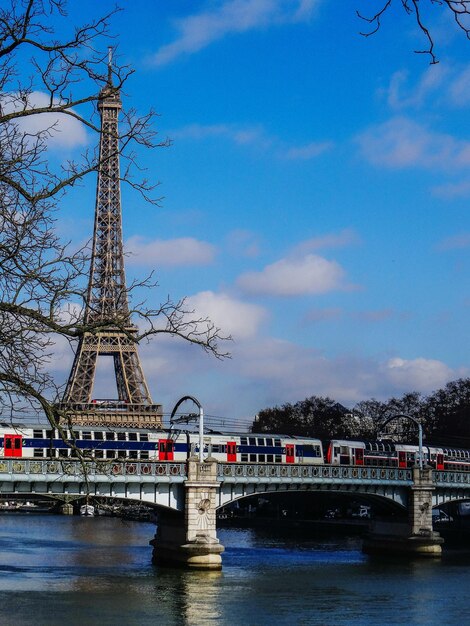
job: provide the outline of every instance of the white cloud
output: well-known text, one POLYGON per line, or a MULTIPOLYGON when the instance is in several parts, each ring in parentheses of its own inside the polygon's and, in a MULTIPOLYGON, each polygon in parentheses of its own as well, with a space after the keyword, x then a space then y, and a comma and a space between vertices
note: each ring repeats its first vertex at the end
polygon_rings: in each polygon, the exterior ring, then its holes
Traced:
POLYGON ((293 161, 298 160, 308 160, 318 157, 334 147, 334 143, 329 141, 317 142, 311 142, 303 146, 291 146, 278 137, 269 135, 262 126, 241 126, 234 124, 215 124, 203 125, 195 123, 173 130, 170 134, 174 140, 187 139, 200 141, 213 138, 223 138, 239 146, 250 146, 262 151, 271 150, 276 158, 293 161))
POLYGON ((152 58, 152 62, 157 65, 167 64, 183 54, 190 54, 199 51, 214 42, 221 39, 230 34, 246 32, 253 29, 266 27, 277 24, 302 22, 310 19, 317 4, 317 0, 228 0, 224 2, 216 2, 214 8, 176 21, 175 25, 178 32, 176 39, 172 43, 162 46, 152 58))
POLYGON ((316 157, 331 149, 333 146, 333 142, 312 142, 303 146, 296 146, 288 148, 283 154, 279 155, 288 160, 308 160, 316 157))
POLYGON ((465 249, 470 247, 470 232, 464 232, 456 235, 445 238, 436 246, 439 251, 444 251, 460 249, 465 249))
POLYGON ((312 309, 308 311, 304 318, 306 322, 314 323, 322 321, 336 320, 342 317, 344 313, 343 309, 336 307, 331 308, 317 309, 312 309))
POLYGON ((268 136, 262 127, 258 126, 247 126, 243 127, 232 124, 221 124, 203 125, 194 123, 175 130, 170 133, 173 139, 189 139, 201 141, 208 138, 221 137, 241 146, 248 145, 253 145, 260 149, 269 149, 277 139, 268 136))
POLYGON ((255 258, 259 255, 260 249, 259 243, 256 235, 249 231, 241 229, 236 229, 227 235, 226 240, 226 248, 235 256, 251 258, 255 258))
POLYGON ((437 360, 421 358, 417 358, 410 360, 395 357, 387 361, 381 368, 386 378, 392 385, 398 389, 419 390, 417 391, 428 392, 442 386, 451 379, 455 374, 449 367, 442 362, 437 360))
POLYGON ((470 142, 456 139, 451 135, 430 131, 425 126, 405 117, 395 117, 385 123, 373 126, 356 138, 363 156, 374 165, 381 165, 393 168, 418 167, 440 170, 452 170, 456 168, 467 167, 470 163, 470 142))
POLYGON ((126 251, 132 253, 127 260, 127 265, 146 266, 168 266, 207 265, 213 263, 217 252, 216 247, 209 243, 189 237, 177 238, 170 240, 156 240, 148 241, 139 236, 134 236, 127 240, 126 245, 126 251))
MULTIPOLYGON (((36 135, 40 132, 48 131, 45 137, 48 147, 52 149, 69 149, 87 144, 88 137, 84 126, 75 118, 63 113, 40 113, 18 118, 15 122, 24 134, 36 135)), ((4 113, 21 110, 26 103, 27 109, 34 109, 48 107, 51 101, 47 94, 36 91, 29 94, 27 103, 19 102, 17 94, 2 94, 1 102, 4 113)))
MULTIPOLYGON (((312 395, 328 396, 348 406, 372 397, 384 399, 414 390, 429 393, 443 386, 449 381, 469 374, 468 370, 451 368, 441 361, 419 357, 407 360, 397 356, 390 358, 375 358, 346 354, 330 357, 313 348, 270 337, 262 338, 258 336, 267 315, 264 309, 240 301, 226 294, 204 292, 194 295, 190 302, 201 316, 208 315, 228 333, 233 333, 235 341, 222 347, 232 352, 233 358, 221 361, 207 355, 198 347, 168 336, 163 336, 139 348, 145 374, 155 402, 163 403, 165 413, 169 414, 177 399, 191 393, 203 403, 206 414, 215 414, 233 419, 243 417, 252 418, 261 408, 300 400, 312 395)), ((50 362, 60 383, 65 383, 72 364, 72 353, 66 341, 60 340, 57 356, 50 362)), ((109 389, 115 386, 112 373, 101 364, 94 397, 108 397, 109 389)))
POLYGON ((341 248, 356 244, 360 242, 360 239, 357 233, 352 229, 348 228, 335 233, 331 233, 311 238, 302 242, 295 247, 294 253, 299 254, 303 254, 307 252, 322 249, 341 248))
POLYGON ((451 199, 470 196, 470 181, 464 179, 463 181, 447 183, 433 187, 431 192, 436 196, 446 199, 451 199))
POLYGON ((310 294, 320 294, 345 288, 344 280, 345 272, 337 262, 328 260, 315 254, 308 254, 302 258, 285 258, 266 266, 263 270, 258 272, 252 271, 241 275, 237 281, 238 286, 247 293, 281 296, 296 296, 310 294))
POLYGON ((192 296, 187 299, 187 305, 194 310, 197 317, 208 317, 217 327, 221 328, 223 335, 230 334, 235 341, 245 339, 251 338, 255 336, 261 324, 266 318, 267 314, 265 309, 259 306, 238 300, 225 293, 215 293, 211 291, 205 291, 192 296))
POLYGON ((344 355, 330 358, 314 349, 293 344, 289 342, 272 338, 251 342, 246 342, 234 356, 231 366, 236 366, 239 374, 249 381, 254 394, 254 401, 259 400, 258 409, 268 406, 300 400, 311 395, 328 396, 349 406, 359 401, 373 397, 383 399, 414 390, 429 393, 463 374, 463 370, 453 370, 441 361, 422 358, 407 360, 397 357, 383 361, 362 356, 344 355))
POLYGON ((393 109, 398 110, 408 108, 418 108, 424 105, 428 97, 432 95, 435 99, 436 90, 441 93, 447 79, 448 79, 450 70, 444 63, 439 63, 428 67, 413 87, 408 88, 409 72, 402 70, 394 73, 391 78, 389 86, 386 91, 387 101, 388 105, 393 109))
POLYGON ((467 106, 470 102, 470 67, 467 67, 450 83, 449 92, 451 103, 458 107, 467 106))

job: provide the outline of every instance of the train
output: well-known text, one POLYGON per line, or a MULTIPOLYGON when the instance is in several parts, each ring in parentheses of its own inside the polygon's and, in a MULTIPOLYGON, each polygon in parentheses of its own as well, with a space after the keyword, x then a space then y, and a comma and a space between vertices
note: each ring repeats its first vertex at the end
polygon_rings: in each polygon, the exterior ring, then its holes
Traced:
MULTIPOLYGON (((199 454, 199 436, 195 433, 167 430, 161 430, 80 426, 64 430, 65 438, 61 437, 57 429, 0 422, 0 458, 51 459, 72 459, 77 456, 76 449, 80 450, 83 455, 96 460, 161 462, 166 461, 184 462, 193 454, 199 454)), ((261 433, 229 433, 207 432, 204 436, 204 455, 226 463, 252 463, 392 467, 408 469, 419 462, 419 446, 388 441, 334 440, 324 441, 319 439, 261 433)), ((423 462, 437 470, 470 471, 470 450, 459 448, 423 445, 423 462)))

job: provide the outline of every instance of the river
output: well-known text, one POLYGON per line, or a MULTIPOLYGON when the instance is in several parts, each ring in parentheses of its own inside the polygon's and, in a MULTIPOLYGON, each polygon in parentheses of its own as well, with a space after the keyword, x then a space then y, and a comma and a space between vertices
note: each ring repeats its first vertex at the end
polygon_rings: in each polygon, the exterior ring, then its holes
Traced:
POLYGON ((68 626, 98 624, 131 625, 271 625, 394 625, 461 626, 469 622, 470 554, 446 553, 442 560, 386 560, 367 557, 360 552, 360 539, 344 537, 313 538, 310 531, 291 532, 226 529, 218 531, 225 548, 222 572, 189 572, 152 566, 149 542, 154 533, 154 527, 148 523, 124 522, 116 518, 87 518, 6 514, 0 516, 0 625, 68 626))

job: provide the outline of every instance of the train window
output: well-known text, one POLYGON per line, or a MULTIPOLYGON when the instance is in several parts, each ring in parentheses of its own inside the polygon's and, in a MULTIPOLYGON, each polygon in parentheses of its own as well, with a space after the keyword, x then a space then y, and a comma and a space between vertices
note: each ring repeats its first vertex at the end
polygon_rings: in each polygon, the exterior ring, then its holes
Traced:
POLYGON ((106 458, 108 459, 112 459, 116 458, 116 451, 112 450, 107 450, 106 453, 106 458))
POLYGON ((135 432, 130 432, 128 435, 128 440, 131 441, 137 441, 137 433, 135 432))
POLYGON ((264 446, 265 444, 265 439, 263 438, 257 438, 257 445, 260 446, 264 446))
POLYGON ((277 438, 274 439, 274 444, 276 447, 280 447, 282 445, 281 443, 281 439, 277 438))
POLYGON ((258 457, 258 462, 264 463, 265 461, 265 455, 263 454, 259 454, 258 457))
POLYGON ((94 439, 97 440, 103 440, 103 432, 101 431, 95 431, 94 435, 94 439))
POLYGON ((34 448, 33 455, 36 458, 43 458, 43 449, 41 448, 34 448))
POLYGON ((124 432, 119 432, 118 431, 117 436, 118 441, 126 441, 126 433, 124 432))
POLYGON ((248 454, 244 453, 242 453, 241 456, 241 462, 248 462, 248 454))
POLYGON ((333 450, 333 454, 336 455, 340 454, 340 447, 335 446, 333 450))
POLYGON ((126 451, 124 450, 119 450, 118 453, 118 458, 126 458, 126 451))
POLYGON ((82 439, 85 440, 90 440, 92 439, 92 435, 91 431, 82 431, 82 439))
POLYGON ((247 437, 241 437, 240 443, 242 444, 240 445, 247 445, 248 439, 247 441, 247 437))
POLYGON ((273 444, 273 439, 271 438, 266 438, 266 446, 271 446, 272 448, 273 444))
POLYGON ((9 450, 12 449, 12 442, 11 438, 5 438, 4 443, 4 447, 9 450))
POLYGON ((21 447, 21 438, 18 437, 14 439, 14 448, 15 450, 19 450, 21 447))
POLYGON ((266 454, 266 462, 269 463, 273 463, 273 458, 274 458, 272 454, 268 454, 267 456, 266 454))
POLYGON ((282 461, 282 456, 280 455, 275 455, 275 463, 281 463, 282 461))
POLYGON ((149 438, 148 433, 140 433, 140 441, 143 442, 148 442, 149 440, 149 438))
POLYGON ((33 430, 33 437, 36 438, 43 438, 43 430, 35 430, 37 429, 33 430))
POLYGON ((222 445, 214 444, 212 446, 212 452, 214 453, 225 452, 225 450, 226 446, 222 445))
POLYGON ((149 452, 147 451, 141 451, 140 454, 140 459, 143 460, 148 460, 149 458, 149 452))
POLYGON ((46 430, 46 438, 50 438, 49 439, 53 438, 53 430, 46 430))
POLYGON ((129 458, 134 460, 138 459, 138 452, 134 450, 130 451, 129 452, 129 458))
POLYGON ((257 455, 255 454, 250 454, 249 457, 250 462, 256 462, 257 460, 257 455))
POLYGON ((68 457, 68 454, 69 450, 67 449, 59 449, 58 453, 60 458, 68 457))
POLYGON ((115 433, 113 432, 108 432, 110 431, 106 432, 106 440, 109 441, 114 441, 115 439, 115 433))
POLYGON ((249 440, 249 445, 254 446, 256 445, 256 438, 252 437, 250 437, 249 440))

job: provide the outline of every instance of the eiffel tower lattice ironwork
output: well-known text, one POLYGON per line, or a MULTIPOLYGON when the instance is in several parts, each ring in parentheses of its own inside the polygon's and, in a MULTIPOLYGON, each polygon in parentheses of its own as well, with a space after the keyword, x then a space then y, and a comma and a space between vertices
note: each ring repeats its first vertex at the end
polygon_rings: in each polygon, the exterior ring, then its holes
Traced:
POLYGON ((108 73, 108 83, 101 91, 98 106, 101 117, 100 149, 92 255, 84 319, 86 325, 104 322, 103 329, 85 333, 79 340, 72 368, 60 407, 67 411, 67 417, 72 423, 79 424, 140 427, 138 426, 161 426, 161 405, 153 404, 139 358, 135 338, 138 329, 131 322, 125 275, 122 236, 122 217, 120 183, 118 119, 122 106, 119 90, 113 86, 110 54, 108 73), (118 399, 93 402, 92 395, 98 358, 101 354, 113 357, 118 399))

